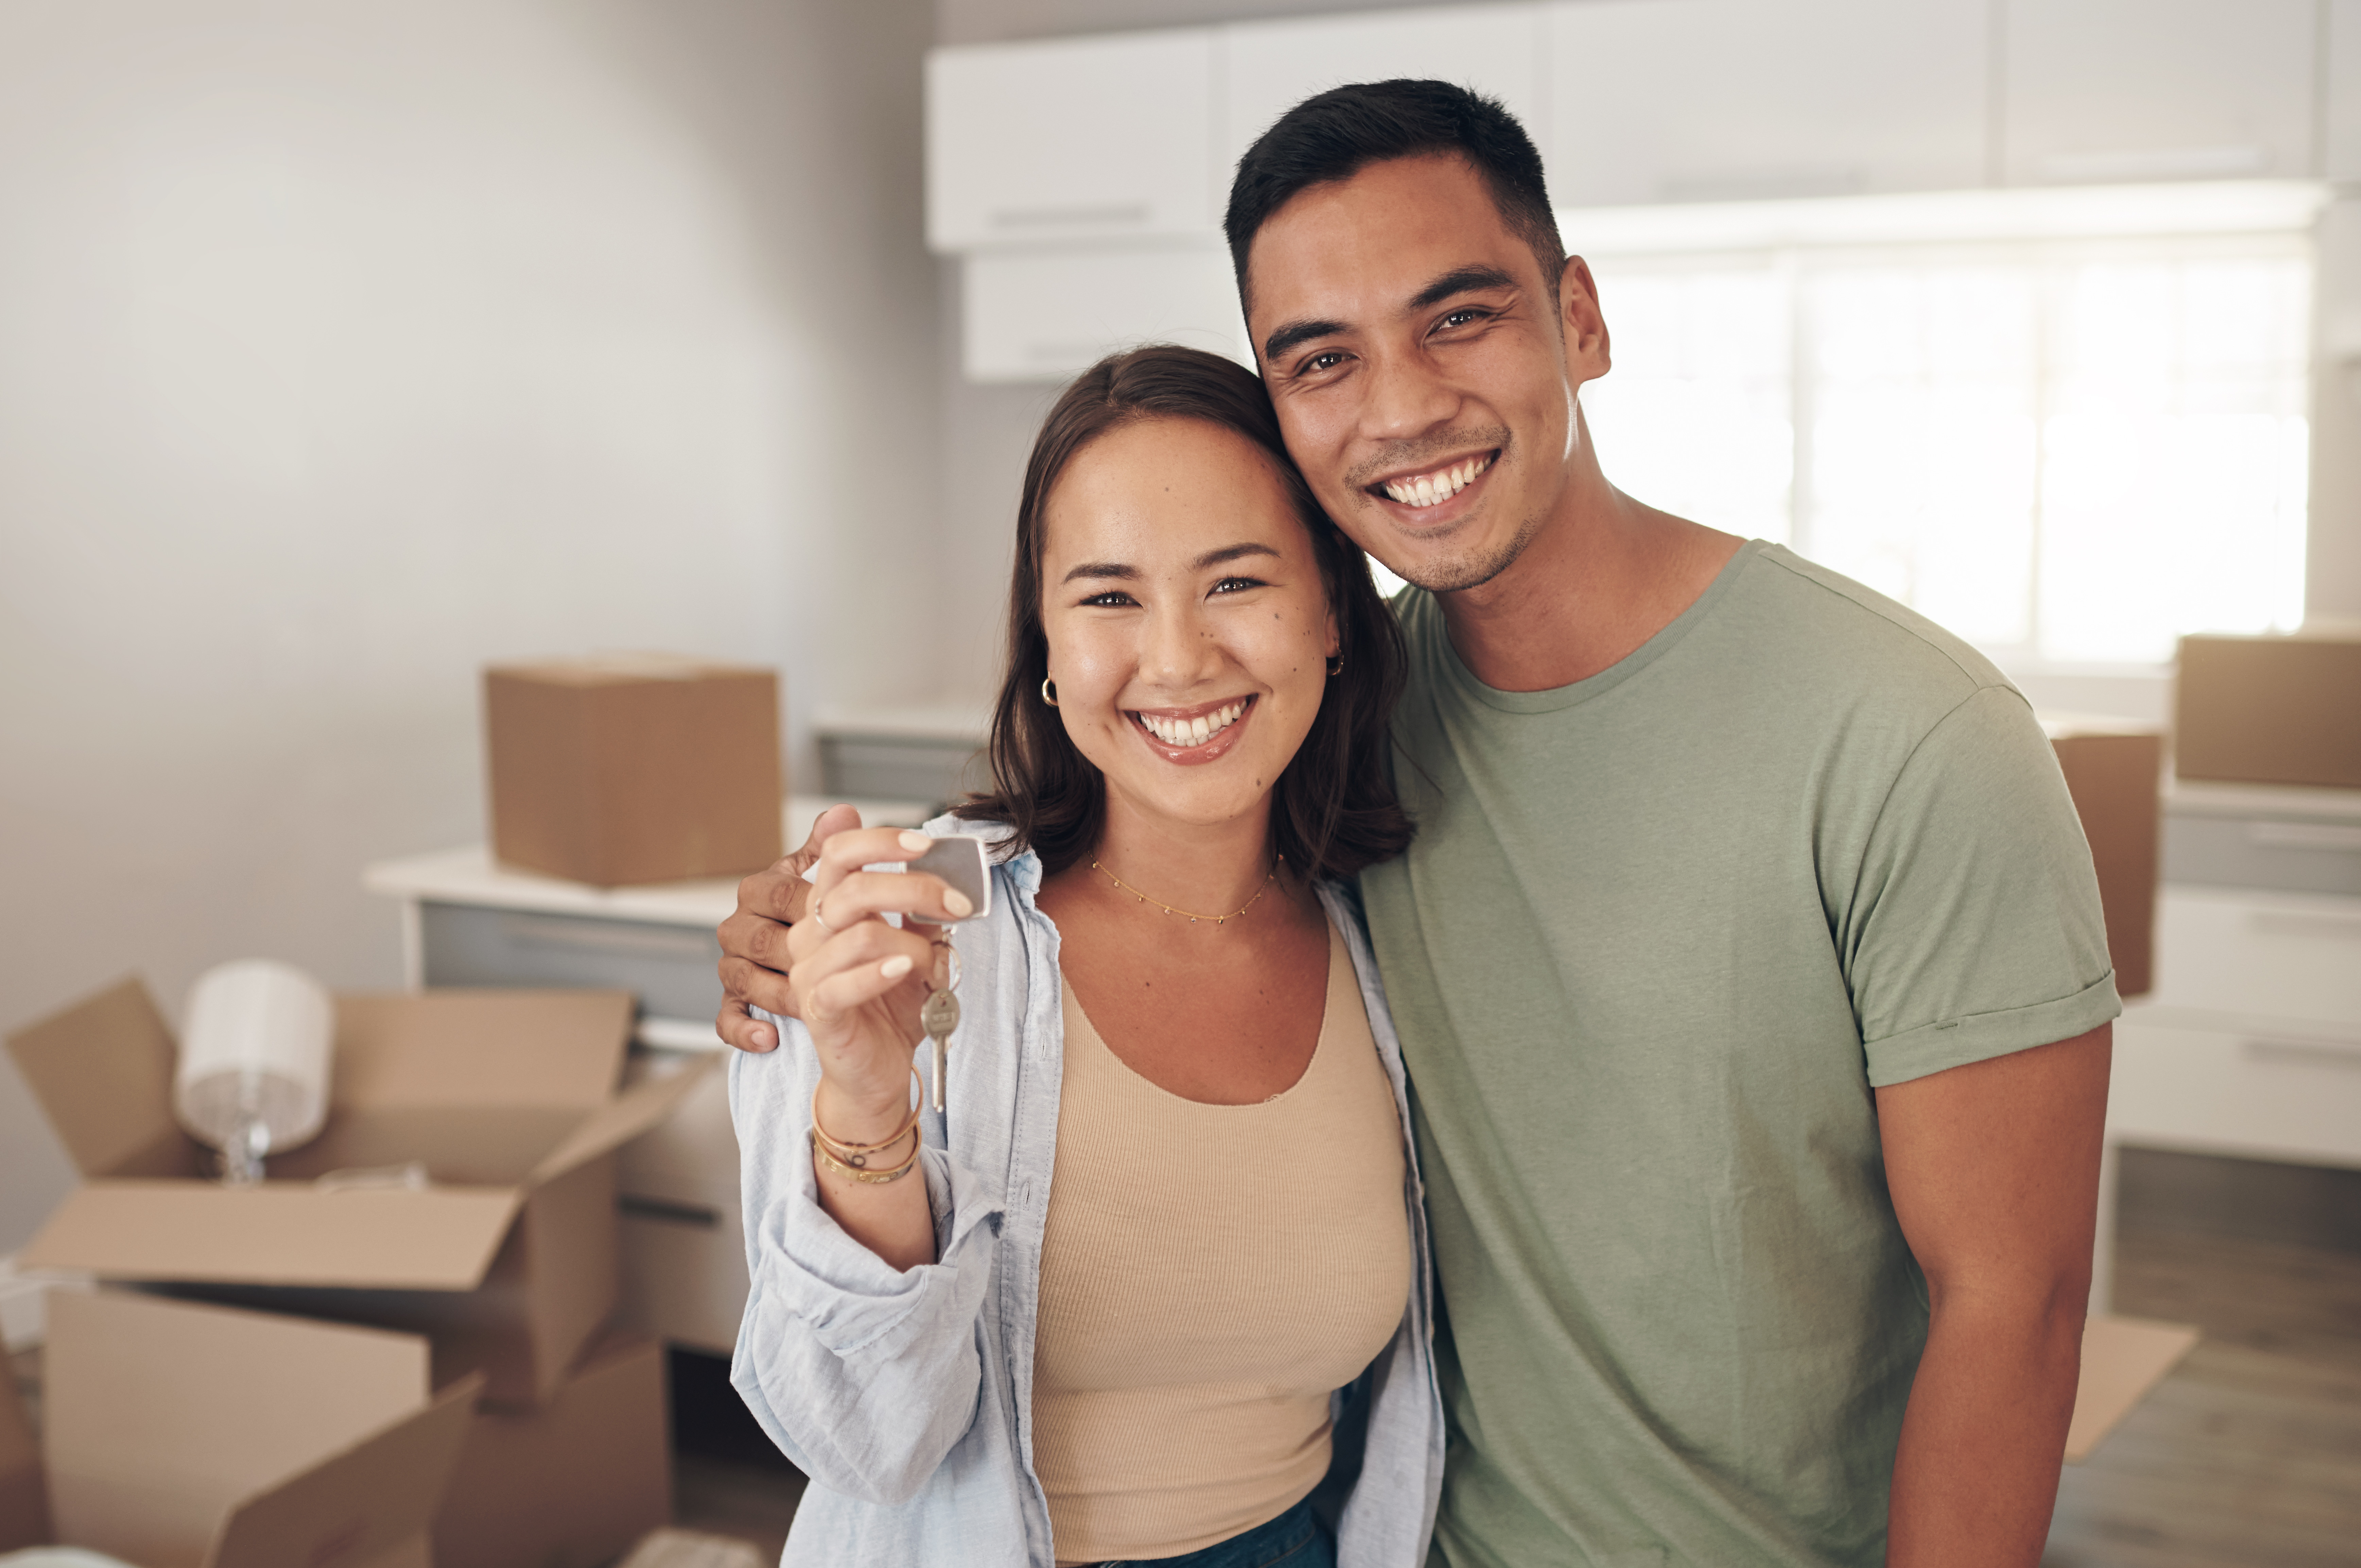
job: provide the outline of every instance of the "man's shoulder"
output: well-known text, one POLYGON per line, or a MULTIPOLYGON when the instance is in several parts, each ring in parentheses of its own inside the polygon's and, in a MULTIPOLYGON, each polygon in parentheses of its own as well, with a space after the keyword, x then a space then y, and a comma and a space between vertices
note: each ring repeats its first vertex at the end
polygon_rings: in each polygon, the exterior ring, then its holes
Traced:
POLYGON ((1751 659, 1788 660, 1794 667, 1848 683, 1865 676, 1887 690, 1957 701, 1978 690, 2012 685, 1986 655, 1938 624, 1881 593, 1777 544, 1762 544, 1732 597, 1732 625, 1751 659))

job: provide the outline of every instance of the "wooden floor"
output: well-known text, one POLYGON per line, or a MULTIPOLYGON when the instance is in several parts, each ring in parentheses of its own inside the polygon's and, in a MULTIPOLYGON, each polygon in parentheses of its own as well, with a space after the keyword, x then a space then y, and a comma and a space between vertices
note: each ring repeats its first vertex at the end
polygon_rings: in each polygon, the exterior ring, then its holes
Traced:
POLYGON ((2116 1251, 2115 1311, 2196 1324, 2207 1337, 2084 1463, 2065 1471, 2045 1564, 2058 1568, 2347 1568, 2361 1564, 2361 1250, 2346 1250, 2345 1235, 2316 1234, 2314 1247, 2217 1233, 2267 1229, 2233 1212, 2213 1217, 2193 1207, 2142 1216, 2126 1209, 2116 1251))

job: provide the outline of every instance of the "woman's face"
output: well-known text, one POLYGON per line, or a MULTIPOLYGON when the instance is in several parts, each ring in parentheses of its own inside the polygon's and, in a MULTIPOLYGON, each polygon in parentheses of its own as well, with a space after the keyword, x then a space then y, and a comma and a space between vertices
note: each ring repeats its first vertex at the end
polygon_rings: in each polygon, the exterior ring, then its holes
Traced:
POLYGON ((1246 437, 1194 419, 1158 419, 1135 422, 1091 443, 1066 467, 1045 507, 1042 598, 1050 673, 1067 733, 1106 779, 1111 803, 1175 825, 1213 825, 1258 810, 1312 727, 1338 636, 1310 537, 1269 459, 1246 437))

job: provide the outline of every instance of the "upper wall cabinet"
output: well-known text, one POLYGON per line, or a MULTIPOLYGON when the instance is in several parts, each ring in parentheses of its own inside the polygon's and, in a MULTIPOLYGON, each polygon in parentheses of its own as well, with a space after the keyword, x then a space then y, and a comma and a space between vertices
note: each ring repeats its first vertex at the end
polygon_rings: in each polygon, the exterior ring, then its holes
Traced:
POLYGON ((1554 201, 1560 208, 1678 201, 1752 199, 1956 188, 1983 183, 1990 175, 1990 17, 1988 0, 1580 0, 1546 8, 1552 136, 1544 145, 1554 201))
POLYGON ((962 264, 963 365, 968 379, 979 382, 1062 381, 1115 350, 1149 342, 1180 343, 1250 363, 1227 251, 1207 244, 1170 248, 1135 246, 1102 250, 1080 248, 971 255, 962 264))
POLYGON ((1471 87, 1500 100, 1546 148, 1546 97, 1541 47, 1544 18, 1540 5, 1523 4, 1466 5, 1234 25, 1222 30, 1224 98, 1217 175, 1223 202, 1238 158, 1282 113, 1307 96, 1340 84, 1406 78, 1440 80, 1471 87))
POLYGON ((2315 0, 2003 0, 2004 177, 2008 183, 2029 184, 2307 175, 2314 170, 2313 139, 2315 0))
POLYGON ((1213 208, 1214 34, 1208 28, 936 50, 928 61, 927 177, 929 243, 939 251, 1203 233, 1213 208))

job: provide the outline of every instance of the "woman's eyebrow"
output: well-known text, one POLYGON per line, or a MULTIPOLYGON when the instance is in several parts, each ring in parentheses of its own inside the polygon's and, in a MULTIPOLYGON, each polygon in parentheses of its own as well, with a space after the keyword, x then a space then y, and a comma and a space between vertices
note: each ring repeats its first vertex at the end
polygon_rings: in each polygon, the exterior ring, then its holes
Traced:
POLYGON ((1213 566, 1257 555, 1278 557, 1279 553, 1270 545, 1257 542, 1246 542, 1211 552, 1198 557, 1192 565, 1193 569, 1202 571, 1213 566))
POLYGON ((1084 563, 1072 567, 1060 580, 1061 585, 1087 578, 1106 578, 1123 580, 1136 580, 1140 575, 1137 569, 1127 565, 1117 563, 1084 563))

